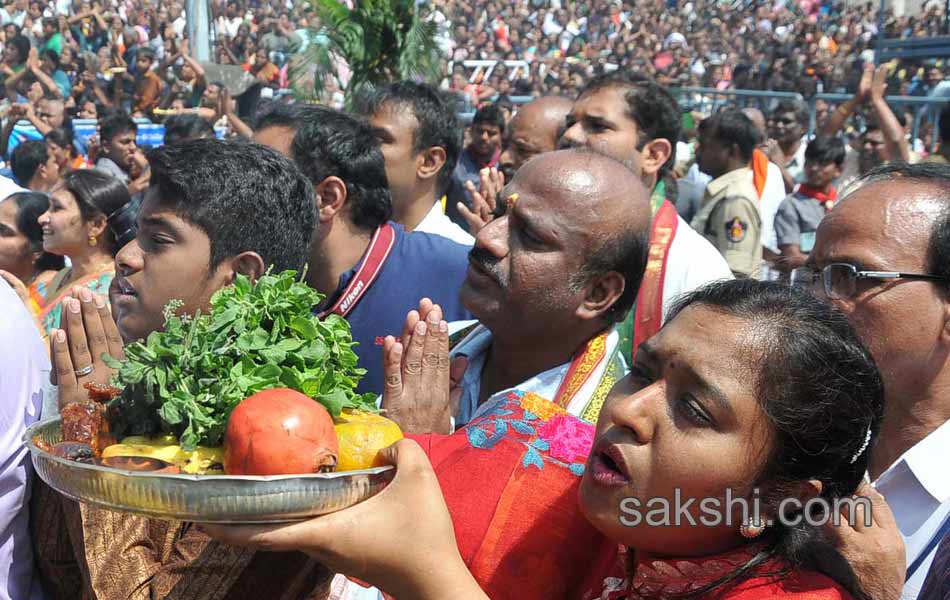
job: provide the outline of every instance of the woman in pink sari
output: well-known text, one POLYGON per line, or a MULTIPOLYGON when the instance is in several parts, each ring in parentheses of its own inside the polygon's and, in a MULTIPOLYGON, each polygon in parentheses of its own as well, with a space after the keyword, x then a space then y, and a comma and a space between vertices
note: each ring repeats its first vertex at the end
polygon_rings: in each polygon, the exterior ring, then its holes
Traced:
MULTIPOLYGON (((869 598, 848 562, 823 537, 820 509, 857 493, 883 413, 883 388, 877 368, 841 313, 813 298, 779 284, 742 280, 709 285, 685 299, 658 335, 641 346, 630 374, 613 387, 593 433, 527 395, 485 412, 460 433, 469 440, 471 461, 457 453, 447 462, 439 440, 420 438, 425 453, 411 441, 401 442, 382 453, 399 470, 391 486, 377 496, 350 509, 303 523, 277 526, 203 527, 224 541, 276 549, 301 549, 343 573, 368 581, 399 599, 567 598, 588 600, 694 598, 832 600, 869 598), (566 519, 534 521, 532 510, 562 487, 552 475, 532 495, 521 488, 517 502, 504 496, 487 509, 493 514, 531 506, 499 532, 489 532, 475 545, 507 548, 505 556, 493 556, 494 571, 467 551, 470 523, 482 517, 465 506, 513 471, 505 440, 524 444, 513 469, 570 471, 594 441, 575 496, 580 513, 601 537, 602 545, 566 519), (545 582, 577 567, 576 559, 564 560, 568 552, 588 552, 583 584, 544 592, 545 582), (543 549, 532 541, 547 536, 543 549)), ((869 514, 860 502, 853 513, 880 523, 888 518, 887 508, 869 514)))

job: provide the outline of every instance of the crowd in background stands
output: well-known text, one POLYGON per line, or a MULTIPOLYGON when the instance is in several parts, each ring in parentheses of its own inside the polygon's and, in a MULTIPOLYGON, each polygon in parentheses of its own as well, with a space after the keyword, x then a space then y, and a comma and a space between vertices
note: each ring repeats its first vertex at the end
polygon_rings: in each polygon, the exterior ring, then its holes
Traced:
MULTIPOLYGON (((141 0, 92 2, 77 0, 28 1, 13 0, 0 6, 0 92, 4 96, 0 111, 6 125, 0 149, 7 155, 7 141, 15 124, 28 122, 43 136, 70 123, 71 118, 96 119, 111 111, 159 122, 172 113, 193 112, 210 121, 225 124, 225 117, 235 103, 222 93, 223 83, 209 78, 190 52, 183 1, 155 3, 141 0)), ((239 66, 253 77, 265 96, 288 86, 288 59, 305 45, 310 5, 301 1, 290 6, 268 3, 226 2, 212 1, 214 49, 214 63, 239 66)))
MULTIPOLYGON (((593 76, 618 69, 652 76, 664 86, 797 91, 808 97, 817 91, 856 93, 863 65, 871 61, 878 29, 876 8, 871 3, 849 6, 824 0, 764 3, 727 3, 704 0, 595 1, 571 3, 564 0, 520 0, 512 4, 492 0, 430 0, 420 5, 426 19, 435 20, 446 63, 443 87, 469 98, 471 106, 512 96, 562 95, 572 98, 593 76), (524 61, 528 67, 499 64, 487 76, 463 65, 468 60, 524 61)), ((12 0, 0 8, 0 92, 4 97, 0 110, 5 126, 0 139, 0 151, 9 159, 7 142, 16 123, 32 125, 41 137, 50 137, 58 148, 65 145, 77 165, 88 152, 86 140, 69 140, 71 118, 97 119, 106 112, 118 111, 159 122, 176 113, 193 113, 220 127, 237 126, 235 102, 217 79, 212 81, 190 52, 183 2, 48 0, 12 0)), ((242 66, 267 97, 290 87, 292 58, 312 41, 320 44, 320 23, 308 2, 299 1, 211 1, 213 63, 242 66)), ((888 65, 887 95, 950 95, 950 83, 944 83, 945 65, 940 61, 895 62, 888 65)), ((942 3, 930 1, 917 16, 885 16, 886 37, 921 37, 940 33, 943 25, 942 3)), ((920 131, 917 151, 933 145, 933 118, 920 131)), ((899 110, 898 118, 909 127, 911 116, 899 110)), ((819 118, 832 108, 821 102, 819 118)))
MULTIPOLYGON (((511 4, 494 0, 475 2, 463 0, 442 3, 433 17, 444 24, 446 43, 454 68, 452 85, 481 100, 495 93, 532 95, 551 94, 574 95, 591 76, 616 69, 634 70, 651 76, 666 86, 700 86, 709 88, 796 91, 807 97, 816 92, 855 92, 864 62, 872 61, 878 26, 876 3, 855 5, 819 0, 760 2, 718 2, 707 0, 650 0, 633 3, 609 0, 575 3, 558 0, 530 0, 511 4), (464 60, 528 60, 528 72, 497 69, 484 81, 467 82, 461 65, 464 60)), ((893 64, 888 83, 890 94, 925 94, 943 78, 943 64, 919 61, 893 64)), ((919 15, 895 18, 889 9, 885 17, 885 35, 889 38, 922 37, 939 34, 943 25, 942 4, 930 1, 919 15)))

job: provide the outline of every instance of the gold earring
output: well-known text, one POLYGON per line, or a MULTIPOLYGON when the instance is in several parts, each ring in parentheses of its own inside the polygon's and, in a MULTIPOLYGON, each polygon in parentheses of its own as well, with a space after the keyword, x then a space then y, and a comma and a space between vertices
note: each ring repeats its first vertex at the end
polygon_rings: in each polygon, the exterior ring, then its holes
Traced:
POLYGON ((98 240, 96 236, 92 234, 91 233, 88 237, 88 242, 89 246, 93 247, 97 246, 98 242, 98 240))

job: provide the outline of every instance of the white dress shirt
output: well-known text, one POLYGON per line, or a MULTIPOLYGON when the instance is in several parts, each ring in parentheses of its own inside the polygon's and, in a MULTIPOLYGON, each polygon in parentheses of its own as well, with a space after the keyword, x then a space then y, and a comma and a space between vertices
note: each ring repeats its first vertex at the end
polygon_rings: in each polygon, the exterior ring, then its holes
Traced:
POLYGON ((796 183, 804 183, 806 179, 804 170, 805 160, 805 152, 810 139, 806 136, 801 139, 798 149, 794 155, 786 166, 786 170, 792 177, 796 183))
POLYGON ((423 220, 415 227, 414 231, 429 233, 442 236, 463 245, 469 246, 473 246, 474 242, 474 237, 472 236, 449 218, 443 213, 441 202, 435 202, 432 208, 423 220))
POLYGON ((950 515, 950 474, 946 462, 950 454, 950 421, 948 421, 906 452, 877 479, 874 486, 885 498, 892 511, 905 543, 908 570, 929 546, 929 551, 905 585, 901 600, 912 600, 917 598, 936 551, 936 544, 930 543, 943 523, 950 515))
MULTIPOLYGON (((765 185, 760 200, 759 208, 762 221, 762 238, 763 246, 778 255, 779 251, 774 223, 779 207, 786 196, 784 180, 780 168, 774 162, 769 162, 765 185)), ((760 279, 767 280, 777 280, 780 273, 770 267, 764 262, 760 279)))
POLYGON ((29 191, 29 190, 23 188, 18 185, 11 179, 4 176, 0 175, 0 201, 3 201, 11 195, 17 193, 29 191))
POLYGON ((27 427, 40 419, 43 399, 43 381, 49 379, 50 362, 33 318, 15 292, 4 282, 0 281, 0 357, 0 600, 39 600, 44 597, 39 579, 34 569, 29 523, 29 501, 33 471, 29 452, 22 440, 27 427))
POLYGON ((679 297, 713 281, 734 279, 733 275, 724 257, 708 240, 697 232, 681 217, 677 217, 678 223, 675 235, 671 243, 667 260, 662 293, 663 315, 664 321, 672 305, 679 297))

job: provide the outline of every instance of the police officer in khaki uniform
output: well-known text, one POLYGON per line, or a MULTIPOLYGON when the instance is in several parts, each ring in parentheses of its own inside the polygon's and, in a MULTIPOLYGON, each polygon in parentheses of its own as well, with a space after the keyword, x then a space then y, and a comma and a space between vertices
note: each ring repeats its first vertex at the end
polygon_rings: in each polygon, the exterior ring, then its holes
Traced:
POLYGON ((694 229, 703 235, 722 253, 736 277, 750 277, 758 274, 762 260, 762 226, 758 203, 758 197, 749 167, 753 151, 760 139, 760 134, 750 119, 739 110, 731 110, 713 116, 700 124, 697 160, 700 170, 714 178, 707 186, 701 207, 691 224, 694 229))

